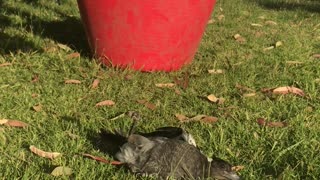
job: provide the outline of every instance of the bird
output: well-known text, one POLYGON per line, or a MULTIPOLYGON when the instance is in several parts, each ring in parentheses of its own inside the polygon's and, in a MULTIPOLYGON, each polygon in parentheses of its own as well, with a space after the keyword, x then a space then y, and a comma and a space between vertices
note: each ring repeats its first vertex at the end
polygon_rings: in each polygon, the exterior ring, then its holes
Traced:
POLYGON ((161 141, 158 141, 151 138, 148 138, 138 134, 131 134, 128 138, 126 143, 121 147, 119 152, 117 152, 116 157, 119 161, 126 164, 132 172, 141 175, 156 176, 160 179, 166 179, 170 178, 179 179, 198 179, 213 178, 220 179, 239 180, 240 178, 232 169, 229 163, 215 156, 210 163, 206 156, 196 147, 188 143, 188 142, 173 138, 165 138, 161 141))

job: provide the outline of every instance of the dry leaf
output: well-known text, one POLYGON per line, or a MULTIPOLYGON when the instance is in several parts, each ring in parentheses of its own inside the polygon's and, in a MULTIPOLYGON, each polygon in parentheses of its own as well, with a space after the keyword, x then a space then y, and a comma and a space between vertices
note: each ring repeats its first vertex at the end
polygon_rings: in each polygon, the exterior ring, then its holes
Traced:
POLYGON ((226 17, 223 15, 219 15, 218 18, 219 21, 221 21, 226 17))
POLYGON ((221 69, 211 69, 207 71, 209 72, 207 73, 212 74, 222 74, 225 72, 221 69))
POLYGON ((288 124, 285 122, 268 122, 266 126, 271 127, 286 127, 288 124))
POLYGON ((52 159, 54 159, 62 155, 60 154, 62 153, 56 152, 46 152, 42 150, 35 147, 36 146, 31 145, 29 148, 31 151, 32 152, 37 155, 41 157, 52 159))
POLYGON ((232 171, 238 172, 239 171, 244 169, 246 167, 239 165, 238 166, 234 166, 232 167, 232 171))
POLYGON ((67 61, 68 60, 80 57, 80 53, 76 52, 72 53, 71 53, 66 56, 67 61))
POLYGON ((174 80, 176 85, 177 85, 182 88, 185 89, 189 86, 189 73, 184 73, 183 77, 182 78, 182 79, 175 78, 174 80))
POLYGON ((301 96, 305 96, 305 95, 304 91, 300 89, 295 87, 286 86, 284 87, 280 87, 273 89, 272 93, 275 94, 286 94, 290 93, 295 94, 301 96))
POLYGON ((4 125, 12 127, 21 127, 23 128, 28 126, 28 124, 24 122, 16 120, 2 119, 0 121, 0 125, 4 125))
POLYGON ((210 101, 215 103, 219 101, 219 97, 218 99, 215 95, 211 94, 207 96, 207 99, 210 101))
POLYGON ((99 79, 95 79, 92 84, 91 88, 93 89, 97 88, 100 82, 100 80, 99 79))
POLYGON ((182 114, 175 114, 175 117, 180 121, 185 121, 189 120, 189 118, 182 114))
POLYGON ((283 45, 284 44, 280 41, 277 41, 275 44, 275 46, 276 48, 283 45))
POLYGON ((111 100, 104 100, 106 101, 102 101, 98 103, 95 105, 96 107, 101 106, 111 106, 115 105, 115 102, 111 100))
POLYGON ((265 24, 268 25, 277 25, 277 23, 273 21, 267 20, 269 21, 265 21, 265 24))
POLYGON ((65 84, 80 84, 81 82, 82 81, 71 79, 67 80, 65 80, 65 84))
POLYGON ((175 91, 175 92, 177 95, 181 95, 181 91, 180 90, 176 88, 175 91))
POLYGON ((68 46, 60 43, 57 43, 57 46, 62 49, 66 51, 70 51, 72 49, 68 46))
POLYGON ((148 100, 138 100, 136 101, 140 104, 146 105, 144 106, 151 110, 155 110, 156 109, 156 105, 147 101, 148 100))
POLYGON ((165 88, 170 87, 168 88, 173 87, 176 85, 173 83, 159 83, 155 84, 156 87, 165 88))
POLYGON ((0 67, 3 67, 12 65, 12 63, 9 63, 8 62, 0 64, 0 67))
POLYGON ((207 116, 201 119, 202 122, 210 123, 214 123, 218 121, 218 118, 216 117, 211 116, 207 116))
POLYGON ((243 43, 247 40, 239 34, 236 34, 233 36, 236 41, 240 43, 243 43))
POLYGON ((30 97, 35 98, 39 96, 39 95, 35 93, 34 93, 30 95, 32 96, 30 97))
POLYGON ((106 158, 90 155, 92 154, 81 154, 85 157, 87 157, 100 162, 113 165, 119 165, 123 164, 122 162, 118 161, 111 161, 104 159, 106 158))
POLYGON ((71 168, 63 166, 59 166, 55 168, 51 173, 51 175, 56 176, 68 176, 72 174, 73 172, 71 168))
POLYGON ((293 64, 291 65, 299 64, 303 64, 305 62, 297 61, 287 61, 285 62, 290 65, 293 64))
POLYGON ((189 118, 189 121, 199 121, 209 123, 214 123, 218 121, 218 118, 212 116, 202 115, 197 115, 191 118, 189 118))
POLYGON ((315 54, 314 53, 313 58, 320 58, 320 54, 315 54))
POLYGON ((273 127, 286 127, 288 124, 285 122, 268 122, 263 118, 258 118, 257 121, 258 124, 262 126, 273 127))
POLYGON ((265 48, 262 50, 265 51, 271 50, 275 48, 274 46, 270 46, 265 48))
POLYGON ((260 24, 252 23, 251 26, 256 27, 262 27, 262 25, 260 24))
POLYGON ((214 19, 210 19, 207 23, 208 24, 212 24, 216 21, 214 19))
POLYGON ((39 76, 38 75, 34 75, 32 78, 31 82, 34 83, 39 81, 39 76))
POLYGON ((32 107, 34 111, 38 112, 42 110, 42 106, 43 105, 40 104, 36 105, 32 107))
POLYGON ((242 95, 244 96, 242 97, 251 97, 256 96, 256 93, 247 93, 242 95))

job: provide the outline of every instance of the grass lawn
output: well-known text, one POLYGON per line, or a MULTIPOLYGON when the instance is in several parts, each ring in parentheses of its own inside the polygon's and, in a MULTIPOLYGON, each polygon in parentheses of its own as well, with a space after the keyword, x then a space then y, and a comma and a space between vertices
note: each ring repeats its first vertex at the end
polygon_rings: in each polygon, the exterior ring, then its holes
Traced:
POLYGON ((72 168, 74 175, 62 177, 66 179, 136 179, 127 170, 82 157, 77 154, 86 153, 112 159, 98 148, 98 133, 101 127, 109 130, 120 129, 127 132, 132 121, 127 116, 112 120, 108 120, 132 109, 139 112, 144 116, 137 129, 144 131, 151 131, 160 126, 176 126, 181 125, 174 114, 183 114, 189 117, 201 114, 218 117, 218 121, 213 124, 198 122, 183 123, 182 126, 194 135, 199 147, 209 156, 215 155, 244 168, 238 172, 245 179, 318 179, 320 175, 320 61, 315 55, 320 54, 320 2, 316 0, 248 0, 218 1, 212 17, 214 21, 208 25, 200 47, 192 64, 179 71, 170 73, 143 73, 104 67, 91 58, 75 0, 63 0, 60 6, 52 0, 7 0, 0 3, 0 64, 11 63, 10 65, 0 67, 0 119, 20 120, 30 125, 26 128, 17 128, 0 125, 0 178, 5 179, 55 179, 50 173, 56 166, 66 166, 72 168), (261 89, 291 86, 304 90, 305 97, 292 94, 278 95, 270 93, 262 93, 261 89), (28 150, 31 144, 43 150, 63 153, 62 157, 51 160, 37 156, 28 150), (188 87, 158 88, 154 84, 175 82, 176 78, 185 79, 189 80, 188 87), (273 122, 287 122, 287 127, 274 127, 262 126, 257 123, 258 117, 273 122), (221 104, 209 102, 206 98, 209 94, 224 98, 225 102, 221 104), (113 100, 116 105, 96 107, 95 104, 104 100, 113 100), (136 101, 144 100, 157 107, 153 110, 136 101), (78 79, 82 84, 64 84, 67 79, 78 79), (91 85, 94 79, 100 79, 100 85, 92 90, 91 85), (220 69, 224 72, 220 74, 207 73, 212 69, 220 69), (241 38, 234 39, 235 34, 240 34, 241 38), (81 56, 71 55, 78 51, 81 56), (282 45, 271 49, 277 43, 282 45))

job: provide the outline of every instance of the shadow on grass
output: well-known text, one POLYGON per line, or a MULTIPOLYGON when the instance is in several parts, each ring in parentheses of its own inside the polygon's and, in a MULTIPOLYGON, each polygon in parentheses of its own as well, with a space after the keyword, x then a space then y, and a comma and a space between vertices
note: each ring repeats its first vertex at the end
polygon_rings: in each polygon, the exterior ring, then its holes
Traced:
POLYGON ((318 0, 310 0, 298 1, 290 0, 292 1, 288 1, 280 0, 282 1, 276 0, 256 0, 257 3, 262 6, 268 9, 281 10, 302 10, 314 13, 320 13, 320 1, 318 0))
POLYGON ((47 20, 41 17, 37 16, 30 10, 23 9, 18 6, 9 6, 5 3, 0 3, 1 7, 5 10, 5 14, 0 14, 0 27, 1 46, 5 47, 3 51, 6 53, 10 52, 14 52, 18 50, 24 50, 24 49, 37 51, 42 49, 41 45, 36 45, 29 42, 26 38, 18 37, 11 37, 9 33, 1 31, 7 28, 16 29, 21 32, 21 25, 25 30, 26 32, 30 32, 43 38, 48 38, 53 40, 58 43, 65 44, 72 48, 74 50, 83 53, 81 54, 89 58, 90 54, 90 50, 87 41, 85 32, 82 24, 79 18, 72 16, 67 15, 57 11, 52 8, 48 9, 50 7, 44 7, 45 10, 52 11, 60 16, 62 20, 47 20), (19 24, 18 26, 10 16, 20 16, 23 20, 23 25, 19 24))

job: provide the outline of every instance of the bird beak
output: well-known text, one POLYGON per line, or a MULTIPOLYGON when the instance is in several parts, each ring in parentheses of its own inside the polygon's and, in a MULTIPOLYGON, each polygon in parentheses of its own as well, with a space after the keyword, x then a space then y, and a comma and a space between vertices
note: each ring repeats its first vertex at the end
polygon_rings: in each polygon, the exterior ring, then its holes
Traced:
POLYGON ((239 176, 234 172, 226 172, 225 170, 224 175, 224 177, 231 180, 240 180, 241 179, 240 176, 239 176))

